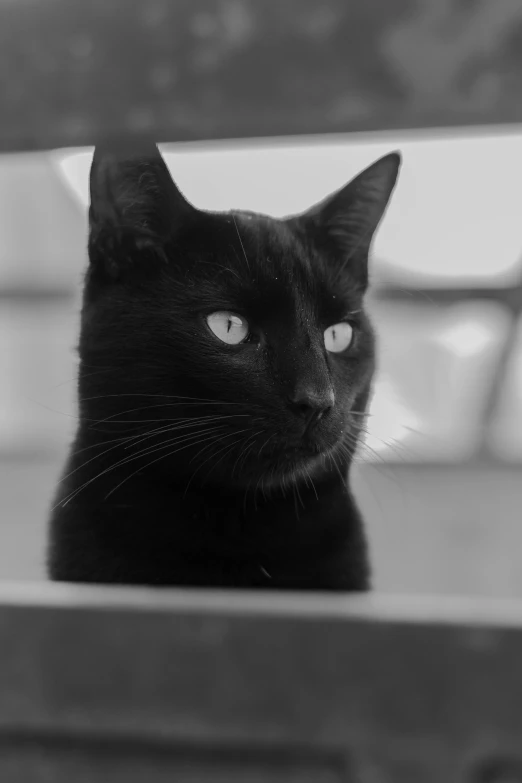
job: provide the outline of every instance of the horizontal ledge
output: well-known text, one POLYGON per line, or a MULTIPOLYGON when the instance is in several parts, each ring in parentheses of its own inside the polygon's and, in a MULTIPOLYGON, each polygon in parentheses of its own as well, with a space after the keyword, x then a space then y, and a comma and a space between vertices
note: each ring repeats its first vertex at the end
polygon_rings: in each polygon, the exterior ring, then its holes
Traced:
POLYGON ((376 594, 361 595, 306 593, 302 594, 230 590, 203 590, 85 585, 58 583, 12 583, 0 584, 0 617, 5 608, 91 611, 106 613, 150 613, 167 617, 174 614, 253 619, 260 616, 308 621, 325 618, 342 621, 367 621, 372 623, 465 626, 522 628, 522 600, 461 597, 376 594))
POLYGON ((159 141, 238 138, 357 131, 517 123, 522 121, 519 87, 522 76, 522 54, 517 44, 522 28, 522 6, 470 2, 463 11, 457 4, 446 4, 434 21, 422 3, 413 14, 411 0, 395 0, 391 13, 388 0, 318 0, 304 4, 297 0, 244 0, 240 3, 209 3, 205 0, 89 0, 19 0, 15 3, 1 0, 0 13, 0 152, 89 145, 108 139, 153 137, 159 141), (484 40, 483 29, 491 30, 491 40, 484 40), (442 77, 437 66, 443 60, 445 65, 442 77), (444 30, 454 31, 449 42, 444 30))
MULTIPOLYGON (((416 781, 437 770, 433 780, 447 780, 443 770, 460 768, 471 748, 484 752, 484 737, 491 737, 492 747, 518 747, 522 729, 519 686, 522 649, 522 602, 508 601, 383 596, 304 595, 101 587, 42 583, 0 586, 0 748, 12 737, 34 736, 44 742, 45 736, 80 737, 105 736, 108 748, 116 740, 149 741, 160 737, 172 747, 197 747, 233 748, 240 759, 242 748, 304 748, 317 751, 379 753, 379 747, 390 750, 383 762, 387 767, 393 757, 409 760, 413 776, 386 779, 416 781)), ((25 750, 23 744, 15 751, 22 760, 25 750)))

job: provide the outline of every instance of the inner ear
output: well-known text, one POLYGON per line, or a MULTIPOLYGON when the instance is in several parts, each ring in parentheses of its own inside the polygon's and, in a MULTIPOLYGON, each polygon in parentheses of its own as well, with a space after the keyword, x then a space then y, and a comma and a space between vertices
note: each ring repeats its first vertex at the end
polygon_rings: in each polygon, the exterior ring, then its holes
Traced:
POLYGON ((120 230, 153 240, 164 241, 175 234, 180 227, 196 210, 188 203, 175 184, 157 146, 153 143, 146 143, 131 150, 119 151, 111 146, 98 146, 95 150, 90 173, 90 203, 89 216, 91 232, 98 234, 105 228, 120 230))
POLYGON ((332 258, 346 266, 366 284, 367 278, 367 259, 371 243, 376 230, 384 214, 397 180, 401 159, 400 153, 394 152, 380 159, 358 175, 348 184, 301 215, 289 219, 291 223, 305 233, 320 250, 326 250, 332 258))

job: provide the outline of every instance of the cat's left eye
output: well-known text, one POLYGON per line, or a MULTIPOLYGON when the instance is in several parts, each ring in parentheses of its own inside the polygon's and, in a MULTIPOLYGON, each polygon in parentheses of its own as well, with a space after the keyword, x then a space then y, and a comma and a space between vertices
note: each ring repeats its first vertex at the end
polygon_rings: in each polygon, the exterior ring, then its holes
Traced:
POLYGON ((232 345, 236 345, 245 341, 249 334, 249 326, 247 321, 242 316, 226 311, 218 311, 207 316, 207 323, 210 329, 218 339, 227 344, 232 345))
POLYGON ((346 350, 349 347, 353 340, 354 331, 352 326, 346 322, 341 322, 327 328, 324 333, 324 340, 326 349, 330 352, 335 353, 339 353, 346 350))

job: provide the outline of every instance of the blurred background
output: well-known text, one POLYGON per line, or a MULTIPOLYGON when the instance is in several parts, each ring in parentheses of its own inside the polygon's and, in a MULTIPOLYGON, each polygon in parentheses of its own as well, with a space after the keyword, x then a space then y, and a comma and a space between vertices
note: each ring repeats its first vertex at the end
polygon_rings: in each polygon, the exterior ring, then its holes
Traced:
POLYGON ((354 486, 368 524, 377 590, 522 597, 522 197, 519 191, 522 132, 517 58, 522 38, 522 8, 518 1, 402 0, 385 5, 395 13, 376 16, 382 0, 347 3, 336 0, 258 4, 253 0, 178 2, 174 11, 162 0, 128 6, 120 1, 63 4, 58 23, 38 4, 23 0, 32 14, 12 11, 12 24, 0 30, 0 102, 2 150, 47 148, 52 151, 0 155, 0 579, 43 580, 46 524, 50 501, 74 431, 79 297, 86 261, 87 185, 92 149, 70 144, 122 126, 131 134, 161 128, 162 138, 219 138, 161 146, 176 183, 197 207, 212 209, 244 208, 281 216, 302 210, 345 183, 381 155, 400 148, 404 162, 399 184, 372 250, 370 307, 379 337, 379 366, 367 435, 354 472, 354 486), (66 149, 51 149, 57 136, 70 142, 66 149), (11 77, 15 60, 26 83, 11 77), (111 89, 97 89, 109 73, 111 89), (181 24, 168 27, 171 12, 181 24), (376 130, 416 126, 422 130, 376 130), (116 24, 120 49, 114 50, 116 24))

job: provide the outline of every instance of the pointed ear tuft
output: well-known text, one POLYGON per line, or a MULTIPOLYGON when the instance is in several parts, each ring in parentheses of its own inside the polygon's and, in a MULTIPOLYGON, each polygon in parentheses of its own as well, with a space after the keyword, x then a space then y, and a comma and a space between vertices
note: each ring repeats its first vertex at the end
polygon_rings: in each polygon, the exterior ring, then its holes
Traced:
POLYGON ((154 241, 165 241, 174 234, 189 215, 197 212, 185 199, 174 183, 157 146, 151 142, 129 150, 117 150, 111 146, 96 146, 90 173, 90 204, 89 215, 91 234, 97 235, 105 229, 123 232, 154 241))
POLYGON ((401 162, 401 155, 396 151, 377 161, 358 175, 348 184, 297 218, 298 221, 312 237, 320 248, 325 248, 335 258, 355 274, 360 273, 361 280, 366 284, 367 280, 367 257, 374 234, 383 216, 396 183, 401 162))

